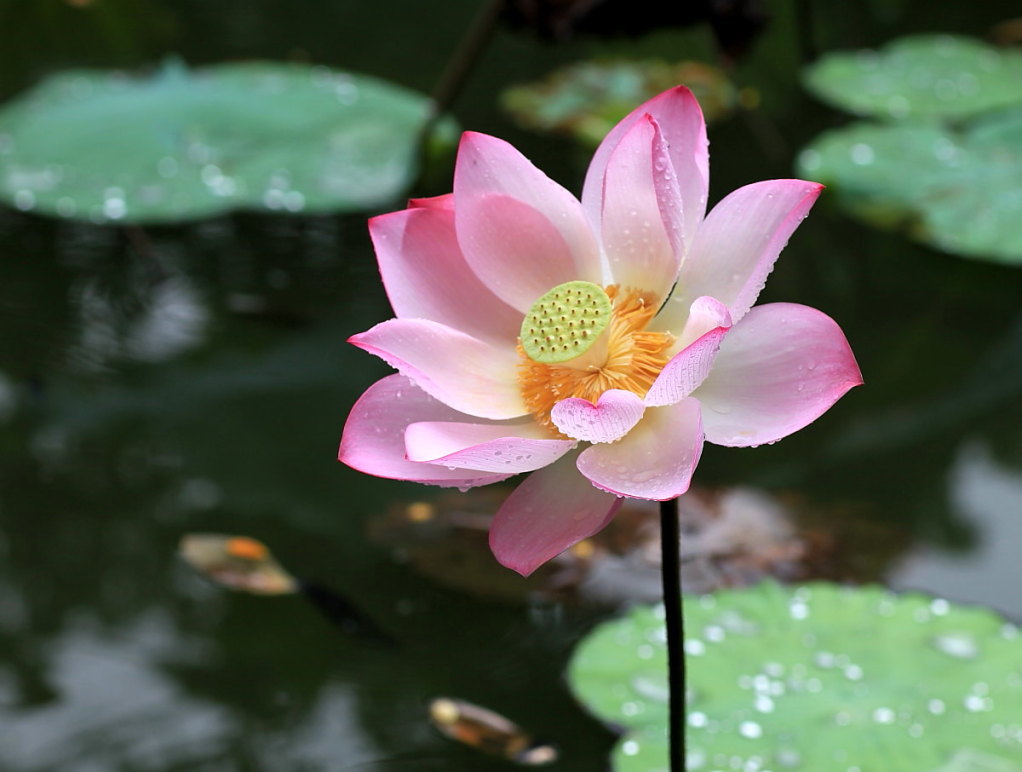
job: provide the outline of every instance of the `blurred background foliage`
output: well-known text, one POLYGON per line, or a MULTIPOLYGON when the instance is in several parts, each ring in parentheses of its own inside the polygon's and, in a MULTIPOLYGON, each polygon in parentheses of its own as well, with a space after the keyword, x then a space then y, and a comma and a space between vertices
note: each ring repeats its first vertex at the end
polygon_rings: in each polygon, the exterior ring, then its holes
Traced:
MULTIPOLYGON (((16 772, 91 770, 506 769, 511 762, 453 744, 428 726, 427 703, 437 695, 453 695, 497 710, 560 748, 551 770, 604 769, 614 735, 579 707, 561 678, 573 643, 621 604, 650 599, 649 535, 640 513, 606 540, 568 556, 524 592, 485 553, 485 520, 505 488, 476 497, 438 498, 435 490, 367 478, 333 460, 345 414, 385 366, 344 344, 346 337, 390 316, 365 228, 365 216, 450 189, 452 158, 441 156, 392 200, 360 204, 364 211, 214 213, 189 223, 131 226, 45 215, 17 205, 0 208, 0 767, 16 772), (395 642, 391 647, 342 633, 299 596, 253 598, 216 589, 185 568, 174 554, 184 533, 202 531, 256 536, 301 580, 314 579, 355 602, 395 642)), ((891 175, 884 144, 846 133, 867 130, 802 86, 815 64, 862 49, 882 51, 906 35, 951 33, 1014 55, 1017 5, 901 0, 832 5, 819 0, 674 5, 661 13, 641 2, 515 3, 500 21, 449 111, 459 125, 510 140, 545 171, 577 193, 597 130, 539 130, 516 110, 504 111, 520 88, 542 83, 559 83, 556 72, 598 72, 607 62, 655 62, 654 72, 709 72, 725 107, 711 126, 711 202, 739 185, 769 177, 814 176, 804 148, 848 136, 842 162, 869 145, 875 163, 834 166, 831 190, 785 249, 762 299, 802 302, 825 310, 844 327, 867 380, 820 421, 780 444, 751 451, 707 448, 697 478, 705 501, 689 496, 685 538, 692 548, 689 585, 702 590, 769 577, 881 580, 983 604, 1022 618, 1015 568, 1022 533, 1022 321, 1018 271, 1003 254, 996 263, 956 257, 954 239, 933 236, 970 218, 968 206, 1017 212, 1017 143, 994 180, 968 167, 953 196, 935 196, 949 214, 937 227, 920 163, 891 175), (897 181, 909 202, 890 200, 888 188, 877 206, 869 165, 897 181), (845 214, 849 202, 909 231, 874 229, 845 214), (758 533, 771 550, 757 552, 741 535, 758 533), (735 486, 757 489, 751 503, 733 497, 735 486)), ((0 0, 0 94, 7 110, 45 80, 70 70, 121 70, 133 77, 149 76, 172 56, 191 69, 266 61, 379 78, 421 96, 432 93, 479 11, 475 1, 0 0)), ((978 128, 1002 120, 985 108, 981 115, 927 121, 932 142, 969 143, 985 133, 1018 136, 1014 129, 978 128)), ((630 69, 588 78, 612 97, 596 109, 597 123, 628 108, 620 83, 641 92, 649 79, 630 69)), ((901 132, 908 124, 883 118, 870 131, 901 132)), ((1021 218, 998 214, 997 224, 1017 228, 1021 218)), ((99 135, 95 153, 118 157, 99 135)), ((529 99, 552 111, 535 85, 529 99)))

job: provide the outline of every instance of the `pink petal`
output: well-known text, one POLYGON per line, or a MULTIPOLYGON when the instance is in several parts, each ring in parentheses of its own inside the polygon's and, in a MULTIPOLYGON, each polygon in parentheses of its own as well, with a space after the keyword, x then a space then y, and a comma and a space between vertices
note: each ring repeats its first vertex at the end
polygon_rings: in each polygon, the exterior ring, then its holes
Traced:
POLYGON ((497 473, 518 473, 532 471, 551 464, 574 447, 576 443, 571 440, 550 439, 548 432, 531 420, 514 424, 489 424, 442 422, 422 422, 409 425, 405 435, 406 456, 411 460, 497 473))
POLYGON ((392 306, 397 317, 430 319, 483 339, 506 342, 512 347, 520 330, 522 315, 495 296, 482 282, 467 264, 456 239, 453 211, 441 207, 421 206, 372 218, 369 226, 381 273, 392 306))
POLYGON ((593 487, 574 467, 575 454, 571 454, 552 465, 533 473, 507 498, 498 511, 491 526, 489 540, 492 551, 501 564, 526 576, 544 563, 580 541, 601 530, 610 520, 620 505, 621 499, 593 487))
POLYGON ((413 462, 406 459, 404 436, 409 423, 424 421, 463 420, 468 417, 433 399, 401 375, 390 375, 373 384, 354 405, 345 424, 338 455, 340 461, 361 472, 390 479, 407 480, 442 486, 462 488, 487 484, 505 479, 511 475, 486 473, 413 462))
POLYGON ((851 388, 862 383, 862 378, 846 338, 836 323, 822 312, 798 304, 777 303, 754 307, 740 323, 733 327, 722 344, 711 374, 693 394, 703 405, 703 418, 707 440, 716 444, 732 446, 752 446, 776 441, 806 426, 821 415, 851 388))
POLYGON ((408 208, 428 208, 454 211, 454 198, 452 193, 432 197, 418 198, 413 198, 408 200, 408 208))
POLYGON ((708 161, 708 145, 702 112, 696 99, 686 87, 678 86, 655 97, 634 110, 610 131, 595 153, 586 176, 582 199, 588 217, 596 228, 601 221, 604 208, 605 174, 613 151, 635 124, 649 115, 655 120, 669 149, 671 165, 680 193, 686 243, 690 243, 705 212, 709 176, 708 161))
POLYGON ((714 298, 702 297, 693 302, 685 327, 680 336, 681 341, 691 341, 667 363, 645 396, 645 405, 650 406, 662 406, 677 403, 700 385, 710 372, 721 342, 731 325, 730 315, 726 307, 714 298))
POLYGON ((693 399, 685 399, 674 405, 648 409, 642 421, 626 436, 618 442, 607 445, 593 445, 580 454, 577 464, 579 471, 599 488, 618 495, 655 500, 669 500, 681 495, 688 489, 692 475, 701 455, 703 436, 699 403, 693 399))
POLYGON ((423 319, 393 319, 381 323, 367 331, 351 337, 349 342, 379 357, 415 382, 422 390, 454 409, 476 417, 495 419, 513 418, 527 414, 516 379, 517 352, 509 346, 497 346, 436 322, 423 319))
POLYGON ((605 174, 601 236, 613 283, 655 293, 657 305, 670 289, 678 272, 683 246, 678 235, 678 250, 672 242, 671 233, 679 234, 683 226, 681 220, 681 201, 670 166, 668 151, 655 121, 648 115, 635 122, 610 154, 605 174), (669 216, 667 227, 663 215, 669 216), (663 206, 659 192, 664 196, 663 206))
POLYGON ((556 403, 551 412, 551 418, 556 427, 563 433, 576 439, 596 443, 613 442, 628 433, 642 417, 645 408, 642 399, 633 393, 623 390, 611 389, 599 396, 597 405, 593 405, 589 400, 580 398, 566 398, 556 403))
POLYGON ((506 302, 525 313, 538 297, 557 285, 571 280, 585 280, 601 284, 602 278, 598 247, 578 201, 566 190, 543 174, 507 142, 485 135, 466 131, 460 144, 455 172, 454 195, 458 239, 469 263, 487 286, 506 302))
POLYGON ((737 323, 755 302, 777 257, 793 232, 805 217, 824 186, 800 180, 771 180, 748 185, 733 192, 715 206, 700 226, 690 250, 682 264, 675 293, 660 316, 682 319, 695 298, 704 295, 715 297, 729 307, 733 321, 737 323))

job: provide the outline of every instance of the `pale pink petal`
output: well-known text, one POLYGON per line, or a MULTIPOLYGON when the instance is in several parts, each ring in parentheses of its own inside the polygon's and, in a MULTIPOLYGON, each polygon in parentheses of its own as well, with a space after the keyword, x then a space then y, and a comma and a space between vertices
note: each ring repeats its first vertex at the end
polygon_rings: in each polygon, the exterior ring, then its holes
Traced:
POLYGON ((431 197, 419 198, 413 198, 408 200, 408 208, 428 208, 454 211, 454 198, 452 193, 440 195, 431 197))
POLYGON ((605 177, 601 237, 613 283, 654 293, 658 305, 671 289, 680 264, 682 246, 679 235, 677 251, 670 235, 681 231, 681 199, 676 187, 669 187, 676 182, 670 170, 670 159, 656 122, 648 115, 637 121, 616 146, 608 159, 605 177), (661 206, 659 193, 666 191, 666 199, 661 206), (664 214, 670 218, 665 226, 664 214))
POLYGON ((700 297, 693 302, 685 327, 680 336, 680 340, 687 343, 665 366, 645 396, 645 405, 650 406, 660 406, 674 404, 690 394, 700 385, 710 372, 721 342, 731 325, 730 315, 726 307, 714 298, 700 297))
POLYGON ((665 323, 673 318, 679 326, 693 300, 704 295, 715 297, 729 307, 733 320, 736 324, 755 302, 777 257, 793 232, 805 217, 822 190, 821 184, 799 180, 771 180, 748 185, 733 192, 715 206, 700 226, 690 250, 683 261, 674 294, 661 313, 665 323))
POLYGON ((483 339, 505 342, 512 347, 520 331, 522 315, 495 296, 482 282, 467 264, 458 244, 455 232, 453 210, 426 206, 404 210, 372 218, 369 226, 381 273, 392 306, 397 317, 430 319, 483 339))
POLYGON ((454 186, 456 223, 458 239, 469 264, 493 292, 523 313, 543 294, 558 284, 575 280, 603 283, 598 247, 579 203, 569 192, 546 176, 506 142, 486 135, 466 131, 462 138, 456 165, 454 186))
POLYGON ((583 189, 582 200, 588 217, 595 227, 599 227, 604 209, 605 175, 609 160, 614 150, 633 126, 647 115, 652 116, 659 126, 668 147, 672 170, 680 195, 686 241, 689 245, 705 212, 709 177, 708 162, 708 145, 704 121, 698 102, 687 88, 679 86, 657 96, 636 108, 610 131, 597 150, 590 164, 583 189))
POLYGON ((655 500, 670 500, 687 491, 702 450, 703 436, 699 402, 690 398, 669 406, 647 409, 643 419, 631 432, 618 442, 607 445, 593 445, 580 454, 577 464, 579 471, 599 488, 618 495, 655 500))
POLYGON ((379 357, 416 383, 422 390, 451 407, 472 416, 493 419, 515 418, 528 413, 516 381, 517 353, 513 347, 495 345, 433 321, 422 319, 390 319, 350 338, 349 342, 379 357))
POLYGON ((620 505, 622 499, 596 489, 574 467, 575 454, 570 454, 552 465, 531 474, 505 501, 496 514, 490 529, 489 542, 494 555, 501 564, 526 576, 541 565, 575 544, 601 530, 610 520, 620 505))
POLYGON ((511 475, 488 473, 413 462, 406 459, 404 436, 409 423, 424 421, 463 421, 468 417, 435 400, 401 375, 390 375, 373 384, 354 405, 345 424, 338 455, 340 461, 361 472, 390 479, 407 480, 448 487, 462 488, 487 484, 505 479, 511 475))
POLYGON ((532 471, 551 464, 574 447, 577 443, 572 440, 551 439, 547 431, 530 419, 512 424, 485 424, 456 422, 422 422, 409 425, 405 437, 406 454, 410 460, 497 473, 518 473, 532 471))
POLYGON ((773 442, 803 428, 821 415, 851 388, 862 383, 861 374, 845 337, 836 322, 818 310, 796 304, 776 303, 755 307, 726 335, 709 376, 693 394, 703 405, 703 418, 707 440, 720 445, 751 446, 773 442))
POLYGON ((702 296, 693 301, 683 328, 679 331, 673 331, 676 336, 675 349, 679 351, 697 340, 716 328, 722 327, 730 328, 733 323, 728 307, 715 298, 707 296, 702 296))
POLYGON ((572 397, 561 400, 555 404, 551 412, 551 418, 555 426, 564 434, 575 439, 596 443, 612 442, 624 436, 639 422, 645 409, 642 398, 626 390, 612 389, 601 394, 596 405, 585 399, 572 397))

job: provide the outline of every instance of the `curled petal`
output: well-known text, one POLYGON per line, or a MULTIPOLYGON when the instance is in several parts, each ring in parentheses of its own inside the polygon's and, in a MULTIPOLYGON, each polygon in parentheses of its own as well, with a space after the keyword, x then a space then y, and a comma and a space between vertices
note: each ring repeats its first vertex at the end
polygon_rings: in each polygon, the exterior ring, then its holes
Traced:
POLYGON ((574 280, 603 283, 597 244, 579 203, 569 192, 542 173, 507 142, 485 135, 466 131, 459 146, 454 185, 456 224, 458 239, 470 265, 487 286, 507 303, 525 313, 538 297, 559 284, 574 280))
POLYGON ((571 440, 552 439, 534 420, 512 424, 488 424, 449 422, 422 422, 409 425, 405 435, 406 452, 409 460, 497 473, 518 473, 532 471, 551 464, 574 447, 576 443, 571 440))
POLYGON ((713 298, 702 297, 693 302, 684 329, 679 337, 681 341, 690 341, 665 366, 645 396, 645 404, 649 406, 662 406, 676 403, 690 394, 704 381, 711 369, 721 342, 731 325, 731 318, 726 306, 713 298))
POLYGON ((617 389, 610 389, 599 396, 597 404, 593 405, 589 400, 580 398, 566 398, 556 403, 551 412, 551 419, 557 428, 567 436, 580 440, 596 443, 614 442, 629 432, 642 418, 645 408, 642 398, 628 391, 617 389))
POLYGON ((845 336, 835 322, 820 311, 798 304, 776 303, 755 307, 729 333, 722 344, 710 375, 693 394, 703 404, 703 417, 707 440, 716 444, 732 446, 751 446, 776 441, 806 426, 821 415, 851 388, 862 383, 861 375, 845 336))
POLYGON ((677 274, 681 256, 680 249, 676 251, 669 234, 680 231, 681 200, 676 188, 666 190, 667 201, 660 202, 665 182, 674 183, 673 173, 668 172, 670 160, 658 127, 652 117, 646 116, 627 132, 610 156, 605 176, 601 236, 613 283, 653 292, 658 304, 670 289, 677 274), (664 215, 677 216, 665 227, 664 215))
POLYGON ((337 459, 356 470, 379 477, 461 488, 488 484, 505 479, 510 475, 458 469, 408 461, 405 451, 405 433, 409 424, 424 421, 460 421, 468 417, 431 398, 402 375, 390 375, 371 385, 353 407, 345 424, 337 459))
POLYGON ((703 116, 697 100, 687 88, 679 86, 657 96, 635 109, 611 130, 597 149, 588 170, 581 200, 594 229, 599 227, 604 209, 605 177, 611 155, 628 132, 648 115, 658 124, 667 147, 672 171, 677 184, 683 218, 683 231, 685 243, 689 245, 705 212, 709 176, 708 165, 708 144, 703 116))
POLYGON ((449 406, 471 416, 494 419, 506 419, 525 415, 528 411, 523 402, 516 380, 517 353, 509 346, 497 346, 441 324, 426 319, 391 319, 351 338, 349 342, 374 354, 411 379, 424 391, 449 406))
POLYGON ((693 399, 685 399, 674 405, 648 409, 642 421, 619 442, 608 445, 593 445, 578 456, 577 468, 596 486, 611 493, 636 498, 659 500, 673 499, 688 490, 692 475, 701 455, 703 435, 699 403, 693 399))
POLYGON ((694 298, 703 295, 715 297, 729 307, 734 323, 738 322, 755 302, 776 259, 791 235, 807 214, 823 189, 821 184, 799 180, 772 180, 747 185, 733 192, 716 205, 700 226, 694 242, 681 267, 675 292, 660 316, 682 320, 694 298))
POLYGON ((475 274, 465 260, 456 238, 453 211, 437 204, 436 199, 427 199, 431 203, 373 218, 369 226, 381 273, 392 306, 397 317, 430 319, 483 339, 506 342, 513 347, 521 322, 521 314, 496 297, 475 274))
POLYGON ((496 514, 490 529, 489 541, 491 549, 500 563, 526 577, 544 563, 580 541, 601 530, 610 520, 620 505, 622 499, 597 489, 578 473, 574 466, 575 454, 570 454, 557 462, 531 474, 505 501, 496 514))

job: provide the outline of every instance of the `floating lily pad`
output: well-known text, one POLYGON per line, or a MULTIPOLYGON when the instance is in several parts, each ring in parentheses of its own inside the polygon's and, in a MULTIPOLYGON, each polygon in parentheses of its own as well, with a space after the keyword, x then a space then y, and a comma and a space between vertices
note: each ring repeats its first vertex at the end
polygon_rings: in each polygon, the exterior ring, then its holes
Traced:
MULTIPOLYGON (((982 772, 1022 772, 1022 634, 990 611, 913 594, 898 596, 878 587, 846 588, 821 583, 790 590, 773 584, 685 600, 689 689, 687 722, 688 770, 811 770, 815 772, 982 772)), ((662 608, 638 607, 625 617, 598 627, 580 646, 569 667, 569 679, 578 697, 599 717, 629 730, 613 752, 617 772, 667 771, 667 705, 665 637, 662 608)))
POLYGON ((708 122, 723 117, 735 108, 739 93, 724 73, 715 67, 699 62, 690 61, 671 63, 659 60, 612 60, 580 62, 555 71, 543 81, 511 88, 503 93, 502 105, 521 125, 534 130, 567 134, 594 148, 620 119, 626 116, 635 106, 680 83, 689 87, 697 96, 708 122))
POLYGON ((805 76, 806 85, 820 98, 836 106, 857 114, 899 119, 913 116, 946 117, 963 117, 993 109, 1022 103, 1022 51, 995 48, 971 38, 947 35, 917 35, 895 40, 883 49, 833 53, 826 55, 808 69, 805 76))
POLYGON ((1022 107, 988 114, 958 131, 927 123, 909 122, 887 125, 862 122, 821 134, 799 156, 800 173, 835 187, 844 206, 871 224, 882 226, 907 225, 913 237, 949 252, 1012 263, 1022 262, 1022 107))
MULTIPOLYGON (((137 78, 111 71, 72 71, 55 75, 0 110, 0 198, 19 209, 98 222, 172 222, 204 217, 236 209, 257 209, 287 212, 340 212, 378 207, 399 196, 415 176, 418 139, 431 105, 425 97, 372 78, 308 65, 254 62, 219 65, 191 70, 172 62, 150 77, 137 78)), ((452 125, 444 123, 441 134, 453 141, 452 125)))

